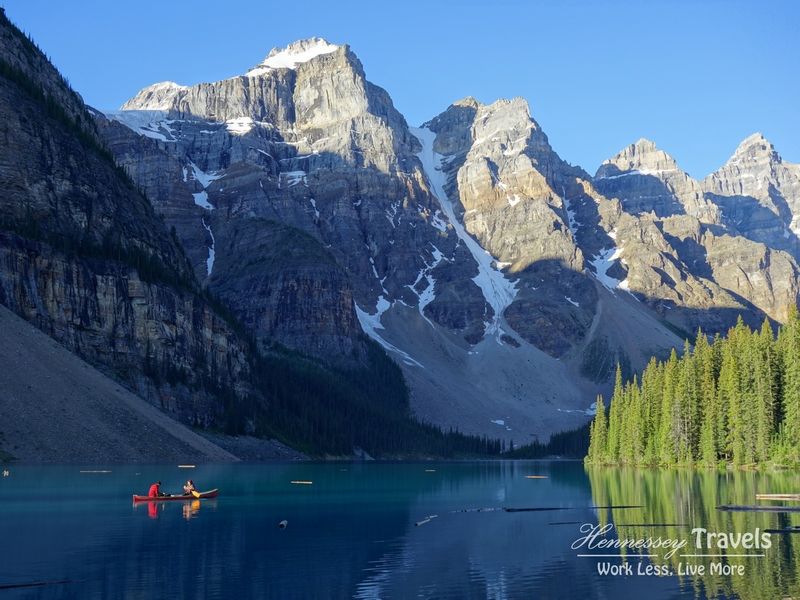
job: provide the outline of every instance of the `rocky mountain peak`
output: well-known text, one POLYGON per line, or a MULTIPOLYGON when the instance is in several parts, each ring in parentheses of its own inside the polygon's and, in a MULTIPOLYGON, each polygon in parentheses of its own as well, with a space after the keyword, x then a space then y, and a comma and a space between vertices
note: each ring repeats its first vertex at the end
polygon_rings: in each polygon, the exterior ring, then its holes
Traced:
POLYGON ((764 137, 760 132, 756 132, 743 140, 727 163, 744 163, 757 161, 761 162, 765 160, 769 161, 780 162, 780 157, 771 142, 764 137))
POLYGON ((631 214, 653 213, 659 217, 687 214, 704 223, 717 223, 720 217, 718 208, 705 198, 701 185, 681 169, 673 157, 657 147, 652 140, 641 138, 601 164, 594 178, 594 184, 602 194, 619 199, 624 210, 631 214))
POLYGON ((660 151, 655 142, 647 138, 642 137, 632 144, 630 146, 634 153, 639 154, 647 154, 652 153, 660 151))
POLYGON ((480 106, 482 106, 482 103, 472 96, 468 96, 454 102, 451 106, 456 107, 463 107, 474 108, 476 109, 480 106))
POLYGON ((613 157, 605 161, 599 168, 595 177, 599 179, 606 178, 633 171, 646 175, 659 174, 666 172, 680 171, 676 161, 668 154, 662 150, 651 140, 645 138, 641 138, 634 143, 626 147, 613 157))
POLYGON ((250 76, 257 76, 275 69, 295 69, 298 65, 309 61, 321 55, 329 54, 338 50, 340 46, 332 44, 323 38, 314 37, 296 41, 283 48, 273 48, 262 62, 246 74, 250 76))
POLYGON ((189 88, 170 81, 165 81, 150 85, 139 91, 136 95, 121 106, 121 110, 170 110, 174 100, 179 93, 189 88))

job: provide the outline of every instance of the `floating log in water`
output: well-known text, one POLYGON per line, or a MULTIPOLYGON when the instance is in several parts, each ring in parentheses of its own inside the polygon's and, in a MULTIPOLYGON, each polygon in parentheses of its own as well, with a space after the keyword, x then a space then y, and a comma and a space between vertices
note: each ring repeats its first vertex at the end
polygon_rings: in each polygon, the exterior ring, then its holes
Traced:
POLYGON ((422 520, 415 523, 415 526, 420 526, 430 522, 433 519, 438 517, 438 515, 430 515, 428 516, 422 520))
POLYGON ((196 465, 178 465, 178 468, 185 469, 191 469, 196 468, 196 465))
POLYGON ((777 506, 763 505, 722 505, 717 507, 717 510, 723 511, 740 512, 768 512, 781 513, 800 512, 800 507, 777 506))
POLYGON ((593 509, 639 509, 644 507, 640 505, 621 505, 619 506, 610 506, 570 507, 537 507, 515 508, 505 507, 502 509, 506 512, 529 512, 550 511, 573 510, 585 510, 586 508, 593 509))
POLYGON ((800 501, 800 494, 790 493, 784 494, 756 494, 756 500, 770 500, 793 501, 800 501))
POLYGON ((619 524, 615 523, 615 527, 687 527, 690 526, 686 524, 674 523, 641 523, 623 524, 619 524))
POLYGON ((0 584, 0 590, 5 590, 38 587, 42 587, 52 585, 61 585, 75 582, 72 580, 55 580, 53 581, 41 581, 21 583, 11 584, 0 584))
POLYGON ((526 475, 525 478, 528 479, 547 479, 548 477, 549 476, 537 475, 526 475))
POLYGON ((293 484, 300 485, 312 485, 314 481, 298 480, 293 480, 289 483, 293 484))

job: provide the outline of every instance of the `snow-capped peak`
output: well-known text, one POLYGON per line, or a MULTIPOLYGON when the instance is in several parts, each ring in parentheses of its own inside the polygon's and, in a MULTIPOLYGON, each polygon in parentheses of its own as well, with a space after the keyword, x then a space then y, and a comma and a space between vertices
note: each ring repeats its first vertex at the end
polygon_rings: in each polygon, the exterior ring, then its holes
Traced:
POLYGON ((274 69, 284 68, 289 69, 295 69, 299 64, 307 62, 318 56, 331 53, 337 50, 339 46, 330 43, 324 39, 316 37, 297 41, 284 48, 273 48, 264 61, 246 73, 250 76, 257 76, 274 69))
POLYGON ((171 81, 163 81, 146 87, 139 91, 136 96, 122 105, 121 110, 144 110, 159 111, 168 110, 172 107, 172 103, 174 99, 180 92, 189 89, 186 87, 171 81))

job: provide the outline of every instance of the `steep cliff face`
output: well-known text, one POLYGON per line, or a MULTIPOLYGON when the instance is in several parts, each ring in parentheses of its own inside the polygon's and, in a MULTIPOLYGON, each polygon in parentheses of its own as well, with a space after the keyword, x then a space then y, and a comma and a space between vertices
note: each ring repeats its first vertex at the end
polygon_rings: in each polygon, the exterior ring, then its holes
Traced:
POLYGON ((708 198, 719 206, 726 227, 730 232, 790 253, 796 258, 800 258, 800 165, 784 162, 772 144, 763 135, 756 133, 743 140, 731 158, 721 168, 704 179, 702 183, 708 198))
POLYGON ((205 425, 221 423, 224 409, 217 391, 225 389, 231 402, 250 394, 249 368, 243 343, 199 295, 192 272, 177 240, 172 238, 151 207, 115 165, 109 153, 101 145, 92 120, 81 101, 39 51, 2 15, 0 19, 0 110, 4 140, 0 153, 0 215, 0 301, 78 354, 122 378, 139 393, 189 422, 205 425))
POLYGON ((594 178, 594 183, 598 190, 606 196, 619 198, 625 210, 633 214, 652 212, 659 218, 677 214, 687 214, 705 223, 719 223, 720 217, 717 207, 706 199, 701 185, 682 170, 671 156, 659 148, 650 140, 640 139, 601 165, 594 178))
POLYGON ((425 126, 436 135, 433 148, 443 157, 441 169, 447 181, 442 191, 454 205, 455 219, 463 221, 464 227, 496 261, 495 267, 505 270, 504 277, 516 280, 514 294, 501 309, 508 326, 527 341, 554 356, 561 356, 584 337, 591 323, 597 300, 595 288, 584 272, 584 255, 577 242, 573 213, 567 199, 584 195, 580 183, 589 177, 562 161, 553 151, 540 127, 531 117, 527 103, 523 99, 501 100, 487 106, 468 98, 454 104, 425 126))

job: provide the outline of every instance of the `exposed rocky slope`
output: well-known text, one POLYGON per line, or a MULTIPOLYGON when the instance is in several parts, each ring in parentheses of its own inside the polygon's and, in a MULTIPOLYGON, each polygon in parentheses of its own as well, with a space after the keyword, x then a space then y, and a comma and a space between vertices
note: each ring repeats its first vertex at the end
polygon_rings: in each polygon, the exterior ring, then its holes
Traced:
POLYGON ((757 132, 743 140, 729 160, 721 168, 704 179, 702 184, 708 198, 719 206, 725 226, 731 232, 778 249, 785 250, 796 258, 800 257, 800 165, 784 162, 772 144, 757 132))
POLYGON ((701 182, 696 181, 678 167, 674 159, 647 140, 640 140, 601 165, 594 179, 595 186, 605 194, 619 199, 625 216, 618 221, 615 235, 620 259, 627 271, 625 286, 679 326, 690 330, 700 327, 713 333, 730 326, 740 313, 754 325, 766 315, 777 320, 784 318, 788 307, 798 301, 797 235, 791 229, 798 190, 795 165, 785 164, 766 140, 757 134, 744 141, 724 167, 701 182))
POLYGON ((0 226, 0 302, 79 355, 119 377, 143 396, 187 422, 209 425, 221 422, 225 408, 218 393, 223 389, 232 404, 251 393, 246 345, 202 297, 178 240, 172 237, 146 201, 117 167, 97 135, 93 121, 80 100, 36 47, 0 14, 0 101, 4 138, 0 154, 0 226))
POLYGON ((0 305, 0 326, 4 332, 0 339, 0 363, 5 366, 0 372, 0 414, 2 418, 0 429, 0 457, 4 454, 24 463, 43 462, 106 464, 110 462, 211 461, 237 461, 237 457, 197 434, 129 391, 5 308, 0 305))

